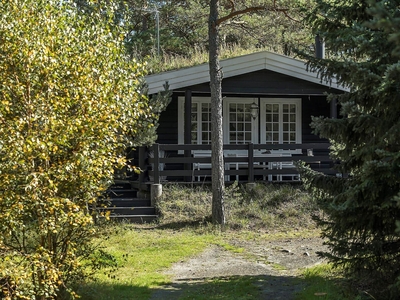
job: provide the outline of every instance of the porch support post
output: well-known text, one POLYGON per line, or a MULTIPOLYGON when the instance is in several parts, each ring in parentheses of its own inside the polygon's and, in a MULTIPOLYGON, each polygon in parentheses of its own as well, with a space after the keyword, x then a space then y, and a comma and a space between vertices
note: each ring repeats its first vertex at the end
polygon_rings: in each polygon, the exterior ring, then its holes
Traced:
POLYGON ((162 195, 162 184, 152 184, 151 187, 151 206, 154 207, 155 207, 159 199, 162 195))
POLYGON ((248 182, 250 183, 254 182, 254 145, 253 143, 249 143, 248 146, 248 182))
MULTIPOLYGON (((191 144, 191 116, 192 98, 192 94, 191 90, 186 90, 185 93, 185 97, 184 128, 184 144, 187 145, 191 144)), ((184 157, 191 157, 191 150, 184 150, 184 157)), ((191 170, 192 168, 192 164, 188 163, 184 165, 184 170, 191 170)), ((187 176, 183 179, 187 182, 191 182, 192 178, 191 176, 187 176)))

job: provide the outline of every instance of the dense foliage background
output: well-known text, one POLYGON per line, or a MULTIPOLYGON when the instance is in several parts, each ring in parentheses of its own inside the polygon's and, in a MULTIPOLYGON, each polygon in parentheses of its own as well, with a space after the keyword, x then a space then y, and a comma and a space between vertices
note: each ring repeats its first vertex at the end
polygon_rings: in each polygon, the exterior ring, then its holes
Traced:
POLYGON ((341 84, 349 88, 350 92, 342 95, 331 95, 330 100, 338 99, 341 115, 341 119, 313 118, 313 125, 316 132, 332 141, 331 154, 340 163, 337 167, 338 172, 346 174, 343 178, 328 177, 305 170, 303 178, 319 199, 321 206, 327 214, 327 218, 319 218, 319 223, 323 228, 332 252, 323 254, 337 265, 342 266, 352 275, 357 275, 374 296, 381 299, 399 299, 399 287, 400 237, 396 227, 396 221, 400 219, 399 193, 400 189, 400 124, 399 47, 400 42, 398 30, 400 24, 399 13, 399 1, 355 1, 343 0, 337 1, 317 0, 316 7, 309 15, 306 21, 313 26, 315 32, 321 35, 325 41, 328 54, 327 59, 317 59, 311 56, 305 56, 310 62, 310 68, 318 71, 324 81, 336 75, 341 84))

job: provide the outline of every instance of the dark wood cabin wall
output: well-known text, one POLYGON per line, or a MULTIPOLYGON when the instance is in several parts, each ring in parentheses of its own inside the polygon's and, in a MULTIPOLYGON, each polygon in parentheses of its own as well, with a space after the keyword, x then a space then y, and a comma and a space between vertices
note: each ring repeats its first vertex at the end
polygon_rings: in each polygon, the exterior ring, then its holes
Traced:
MULTIPOLYGON (((222 88, 223 94, 227 94, 231 93, 236 94, 254 94, 297 95, 322 94, 325 92, 335 91, 334 90, 324 86, 275 72, 267 70, 262 70, 233 77, 223 79, 222 84, 222 88)), ((209 82, 192 86, 189 88, 194 92, 210 92, 209 82)))
MULTIPOLYGON (((317 135, 313 133, 313 129, 310 125, 312 121, 312 116, 319 116, 330 117, 330 105, 327 101, 325 96, 309 96, 311 97, 305 96, 307 97, 302 97, 302 143, 309 143, 320 142, 321 138, 317 135)), ((322 141, 326 141, 325 139, 322 141)))
POLYGON ((178 144, 178 103, 177 96, 178 95, 174 94, 171 101, 166 110, 161 113, 159 121, 159 126, 157 131, 158 135, 157 143, 164 144, 178 144))

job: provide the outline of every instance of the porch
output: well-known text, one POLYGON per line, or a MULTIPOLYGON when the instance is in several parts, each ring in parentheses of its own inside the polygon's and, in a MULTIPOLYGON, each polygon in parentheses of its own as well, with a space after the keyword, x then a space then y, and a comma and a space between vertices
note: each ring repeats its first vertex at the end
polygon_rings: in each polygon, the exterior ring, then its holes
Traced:
MULTIPOLYGON (((316 171, 331 175, 336 175, 338 171, 332 170, 333 162, 329 156, 329 143, 278 144, 249 144, 224 144, 224 165, 226 182, 232 182, 236 180, 243 183, 259 181, 282 182, 297 182, 302 181, 293 162, 303 161, 316 171)), ((140 147, 138 153, 139 168, 144 171, 138 177, 136 183, 140 185, 146 185, 168 181, 171 182, 202 183, 211 181, 211 144, 155 144, 148 149, 140 147), (152 156, 148 155, 151 150, 152 156)))

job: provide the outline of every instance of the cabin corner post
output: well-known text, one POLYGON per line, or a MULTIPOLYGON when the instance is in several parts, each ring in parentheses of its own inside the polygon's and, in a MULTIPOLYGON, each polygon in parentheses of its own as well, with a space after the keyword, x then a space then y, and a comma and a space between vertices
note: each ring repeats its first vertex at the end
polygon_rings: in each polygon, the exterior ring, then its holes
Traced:
POLYGON ((248 178, 248 182, 250 183, 254 182, 254 145, 253 143, 249 143, 248 146, 248 173, 249 171, 248 178))
MULTIPOLYGON (((185 92, 185 96, 184 117, 184 144, 186 145, 191 144, 191 123, 192 91, 190 90, 186 90, 185 92)), ((191 170, 193 165, 189 163, 185 163, 187 164, 184 164, 184 170, 191 170)), ((184 157, 191 157, 191 150, 184 150, 184 157)), ((189 182, 192 180, 192 176, 186 176, 183 181, 189 182)))

